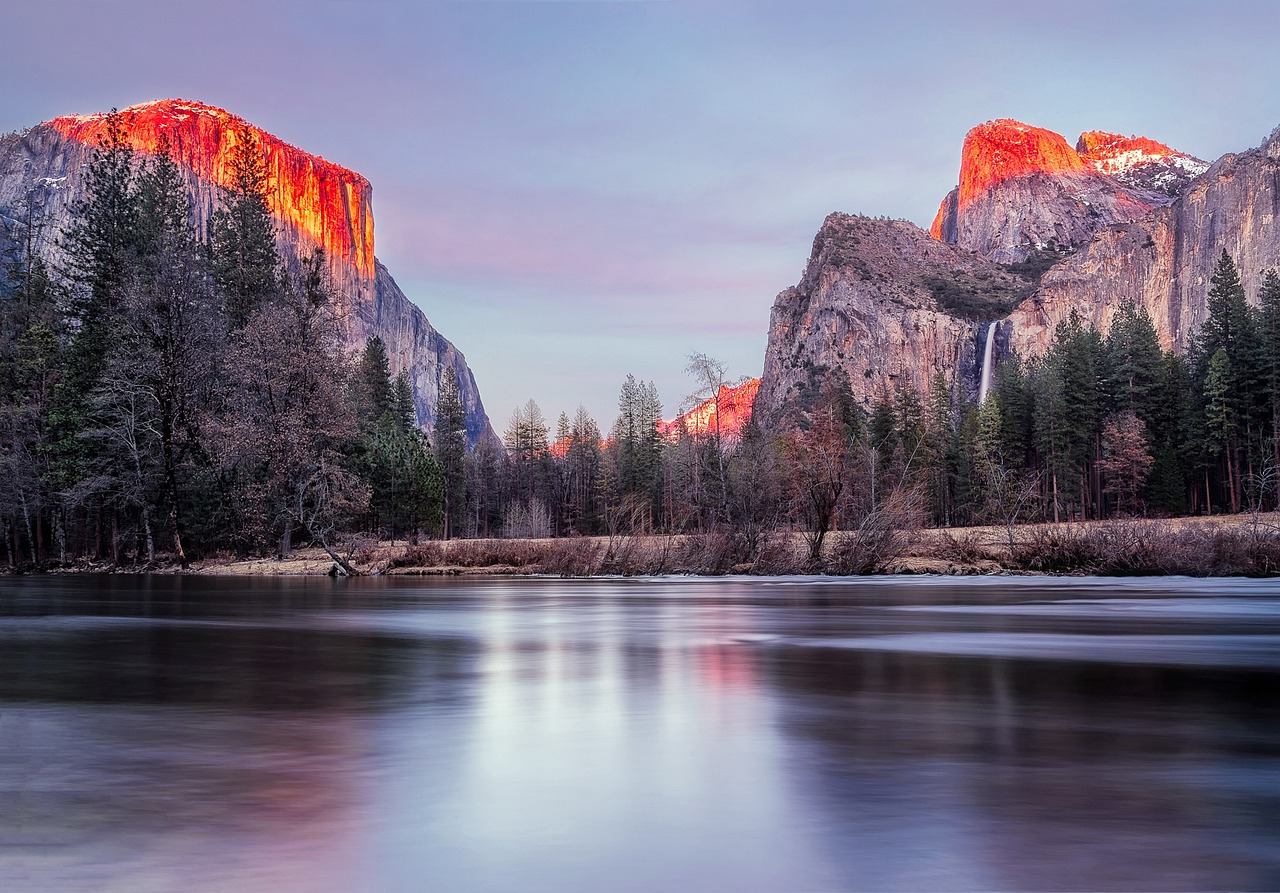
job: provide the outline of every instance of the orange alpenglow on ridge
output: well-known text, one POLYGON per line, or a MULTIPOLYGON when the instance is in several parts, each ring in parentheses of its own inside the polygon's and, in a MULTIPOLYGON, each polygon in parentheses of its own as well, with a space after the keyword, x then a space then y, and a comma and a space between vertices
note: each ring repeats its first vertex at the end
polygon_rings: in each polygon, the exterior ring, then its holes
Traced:
POLYGON ((1073 149, 1059 133, 1008 119, 998 119, 973 127, 964 139, 958 188, 942 202, 929 234, 942 241, 944 221, 982 196, 1002 181, 1035 173, 1055 175, 1100 174, 1117 179, 1122 186, 1163 190, 1171 183, 1184 182, 1201 174, 1209 167, 1208 163, 1149 138, 1117 134, 1104 131, 1087 131, 1081 134, 1073 149), (1147 165, 1164 165, 1151 179, 1134 181, 1123 176, 1147 165))
MULTIPOLYGON (((136 151, 155 154, 162 134, 167 137, 172 158, 201 179, 226 188, 231 182, 228 163, 240 129, 250 127, 266 154, 269 183, 268 201, 273 214, 314 240, 334 259, 346 261, 365 277, 374 275, 374 249, 371 186, 363 176, 297 148, 219 108, 188 100, 166 99, 133 106, 118 112, 124 140, 136 151)), ((66 137, 96 146, 105 138, 108 114, 54 118, 49 124, 66 137)))
POLYGON ((1188 156, 1162 143, 1145 137, 1127 136, 1101 131, 1087 131, 1080 136, 1075 149, 1095 170, 1109 174, 1122 173, 1138 165, 1164 159, 1188 156))
POLYGON ((1068 144, 1063 136, 1055 132, 1009 119, 998 119, 975 127, 967 134, 963 145, 959 187, 959 205, 963 207, 1003 180, 1036 172, 1051 173, 1084 172, 1088 167, 1077 151, 1068 144))
POLYGON ((700 436, 715 434, 718 402, 719 427, 721 438, 735 439, 741 436, 751 417, 753 405, 760 386, 760 378, 751 378, 736 387, 722 386, 717 397, 709 398, 673 420, 660 422, 657 429, 663 437, 672 438, 679 436, 682 425, 691 435, 700 436))

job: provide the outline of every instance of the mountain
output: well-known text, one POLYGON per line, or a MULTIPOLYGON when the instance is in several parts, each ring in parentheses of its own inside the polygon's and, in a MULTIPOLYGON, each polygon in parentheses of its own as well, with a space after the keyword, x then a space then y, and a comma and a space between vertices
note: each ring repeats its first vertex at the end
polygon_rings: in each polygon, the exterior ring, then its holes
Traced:
POLYGON ((1002 119, 975 127, 964 140, 960 184, 944 201, 929 235, 908 222, 830 214, 818 232, 803 278, 775 298, 756 412, 775 421, 810 402, 833 371, 842 370, 863 405, 906 384, 924 394, 935 371, 950 377, 954 396, 976 397, 986 333, 994 330, 993 359, 1012 349, 1027 357, 1048 350, 1056 325, 1074 312, 1105 333, 1118 306, 1132 300, 1150 313, 1165 347, 1181 351, 1206 318, 1209 278, 1224 248, 1234 258, 1252 300, 1264 273, 1280 263, 1280 127, 1258 148, 1224 156, 1211 165, 1153 140, 1098 131, 1083 133, 1073 148, 1058 133, 1002 119))
POLYGON ((925 394, 935 373, 961 372, 960 380, 971 392, 977 389, 977 335, 987 321, 1004 316, 1034 290, 1034 284, 985 258, 937 240, 910 222, 834 213, 826 218, 814 241, 810 258, 799 284, 778 294, 772 309, 768 342, 756 408, 767 420, 810 401, 825 380, 836 370, 843 370, 858 401, 866 405, 903 384, 925 394))
MULTIPOLYGON (((229 155, 246 127, 264 149, 270 183, 268 202, 277 224, 277 240, 286 264, 296 267, 300 258, 321 247, 325 252, 339 320, 349 345, 358 349, 374 334, 383 338, 393 371, 407 370, 412 385, 420 425, 431 426, 445 369, 454 368, 466 414, 469 443, 487 439, 497 442, 466 359, 405 295, 375 255, 372 186, 362 175, 294 147, 220 108, 186 100, 170 99, 141 104, 120 111, 117 116, 126 143, 139 153, 155 153, 163 141, 187 178, 194 224, 202 236, 229 180, 229 155)), ((0 137, 0 218, 18 218, 28 203, 43 208, 45 221, 37 249, 52 260, 58 253, 58 235, 69 223, 81 172, 108 131, 108 114, 59 117, 29 129, 0 137)))
POLYGON ((718 414, 720 435, 725 441, 737 441, 750 420, 754 403, 762 380, 758 378, 751 378, 735 386, 722 385, 717 395, 709 398, 672 420, 659 422, 658 433, 667 439, 678 436, 682 428, 695 436, 711 434, 715 432, 718 414))
POLYGON ((1073 149, 1060 134, 1009 119, 999 119, 976 126, 966 135, 962 149, 959 185, 943 199, 930 231, 934 237, 1001 263, 1019 263, 1044 248, 1071 249, 1083 244, 1104 226, 1133 221, 1173 201, 1209 164, 1150 139, 1093 131, 1083 134, 1073 149))
POLYGON ((1034 355, 1047 348, 1057 323, 1075 309, 1084 319, 1105 331, 1120 300, 1131 300, 1147 309, 1166 348, 1184 350, 1190 337, 1206 320, 1209 278, 1223 249, 1233 257, 1250 298, 1254 298, 1263 272, 1280 265, 1280 135, 1278 128, 1259 148, 1221 157, 1172 202, 1137 219, 1100 230, 1084 247, 1046 272, 1039 291, 1009 316, 1010 343, 1023 354, 1034 355))

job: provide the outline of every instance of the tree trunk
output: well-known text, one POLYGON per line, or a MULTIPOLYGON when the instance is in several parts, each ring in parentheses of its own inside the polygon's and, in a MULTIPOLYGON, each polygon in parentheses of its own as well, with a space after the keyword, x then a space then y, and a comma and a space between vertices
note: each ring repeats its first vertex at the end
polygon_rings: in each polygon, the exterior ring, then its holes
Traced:
POLYGON ((1060 514, 1057 476, 1056 470, 1051 473, 1052 489, 1052 493, 1054 520, 1055 523, 1060 523, 1060 514))

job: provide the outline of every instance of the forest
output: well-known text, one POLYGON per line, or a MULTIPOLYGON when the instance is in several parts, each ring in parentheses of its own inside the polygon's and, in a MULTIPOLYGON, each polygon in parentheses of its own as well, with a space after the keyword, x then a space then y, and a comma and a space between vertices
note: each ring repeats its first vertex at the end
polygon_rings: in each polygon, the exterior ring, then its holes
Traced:
MULTIPOLYGON (((0 561, 20 570, 100 562, 123 566, 182 565, 211 555, 288 555, 300 544, 321 546, 344 568, 352 539, 551 538, 648 534, 716 536, 727 566, 753 565, 781 537, 803 539, 804 569, 863 572, 874 569, 877 543, 903 529, 1153 516, 1258 512, 1280 505, 1280 275, 1265 273, 1252 306, 1231 257, 1224 250, 1207 291, 1208 316, 1184 356, 1163 350, 1147 312, 1115 295, 1118 308, 1105 336, 1073 316, 1057 327, 1051 348, 1038 358, 1001 357, 985 401, 966 399, 962 382, 939 374, 926 394, 899 388, 861 405, 840 372, 819 369, 799 401, 773 413, 760 408, 744 430, 699 429, 660 433, 663 408, 654 385, 630 375, 621 385, 617 418, 604 430, 582 407, 550 424, 533 399, 515 411, 499 445, 483 440, 469 450, 457 381, 446 371, 433 426, 419 430, 409 380, 393 371, 377 337, 352 356, 344 343, 320 255, 281 257, 267 200, 267 171, 251 130, 241 131, 231 162, 232 184, 201 236, 193 224, 184 177, 166 151, 139 157, 113 128, 84 173, 70 227, 56 234, 56 263, 37 251, 46 223, 35 205, 7 229, 0 303, 0 561)), ((717 360, 698 353, 689 357, 690 404, 721 399, 731 381, 717 360)))

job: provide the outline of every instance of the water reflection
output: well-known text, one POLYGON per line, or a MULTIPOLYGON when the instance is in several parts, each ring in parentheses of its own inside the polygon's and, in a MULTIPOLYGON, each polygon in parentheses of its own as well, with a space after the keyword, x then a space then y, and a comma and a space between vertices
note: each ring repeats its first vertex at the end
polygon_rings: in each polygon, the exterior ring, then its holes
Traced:
POLYGON ((1280 602, 1266 583, 1228 582, 1229 600, 1205 600, 1203 582, 1032 582, 608 581, 242 581, 74 578, 5 581, 0 635, 0 890, 389 890, 1270 889, 1280 887, 1280 711, 1275 694, 1280 662, 1280 602))

